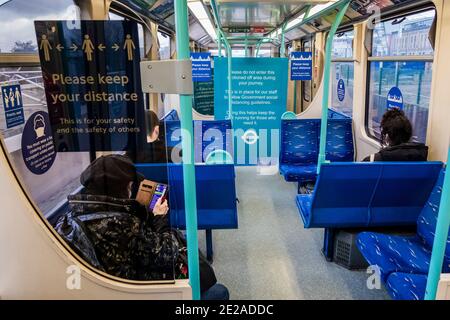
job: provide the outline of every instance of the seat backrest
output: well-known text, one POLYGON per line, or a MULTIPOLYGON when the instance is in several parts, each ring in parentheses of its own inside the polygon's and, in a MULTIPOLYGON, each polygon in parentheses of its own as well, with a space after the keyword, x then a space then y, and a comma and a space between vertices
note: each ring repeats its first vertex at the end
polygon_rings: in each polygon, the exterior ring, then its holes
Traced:
POLYGON ((216 150, 223 150, 228 152, 232 157, 234 153, 233 146, 233 140, 232 125, 230 120, 206 121, 198 120, 194 121, 195 141, 195 163, 204 163, 210 153, 216 150))
MULTIPOLYGON (((442 169, 438 179, 418 219, 417 226, 417 230, 418 234, 423 240, 427 246, 431 249, 433 245, 436 229, 437 220, 439 212, 440 204, 445 173, 445 169, 442 169)), ((447 239, 447 245, 445 253, 446 259, 450 261, 450 232, 447 239)))
POLYGON ((341 119, 330 119, 328 122, 327 136, 326 153, 326 159, 332 162, 350 162, 354 160, 354 144, 353 140, 352 119, 348 118, 343 118, 341 119))
POLYGON ((178 114, 178 112, 174 109, 173 109, 170 111, 159 120, 164 121, 178 121, 180 120, 178 114))
MULTIPOLYGON (((226 229, 237 228, 238 224, 237 215, 236 193, 234 164, 208 165, 199 164, 195 166, 198 216, 198 229, 226 229)), ((169 184, 169 202, 171 227, 185 228, 185 208, 183 170, 183 166, 178 164, 136 164, 137 171, 145 176, 145 178, 151 180, 169 184)))
POLYGON ((388 163, 378 162, 376 163, 337 163, 323 164, 318 178, 313 196, 311 219, 311 227, 325 227, 382 226, 394 223, 398 225, 414 225, 422 209, 425 204, 443 166, 442 162, 416 162, 388 163))
MULTIPOLYGON (((232 125, 230 120, 221 120, 217 121, 205 120, 193 120, 194 132, 194 158, 196 163, 204 163, 208 154, 215 150, 224 150, 233 155, 233 138, 232 125)), ((165 121, 163 130, 160 129, 160 137, 166 139, 166 145, 169 147, 173 147, 181 143, 181 125, 180 121, 165 121)))
MULTIPOLYGON (((321 121, 318 119, 297 119, 295 120, 282 120, 281 144, 280 155, 280 164, 317 164, 320 142, 320 127, 321 121)), ((352 118, 343 118, 339 119, 328 119, 326 153, 326 159, 333 162, 348 162, 354 160, 354 148, 352 122, 352 118)))
POLYGON ((316 119, 299 119, 295 120, 282 120, 281 144, 280 149, 280 164, 307 164, 316 163, 318 159, 318 148, 319 126, 320 120, 316 119))

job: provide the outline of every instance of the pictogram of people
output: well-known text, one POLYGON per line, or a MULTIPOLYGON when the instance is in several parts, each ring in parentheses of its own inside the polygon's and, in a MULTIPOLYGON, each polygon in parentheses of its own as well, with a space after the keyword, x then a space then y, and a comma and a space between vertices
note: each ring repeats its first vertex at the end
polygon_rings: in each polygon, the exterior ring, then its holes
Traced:
POLYGON ((125 40, 123 49, 126 50, 127 50, 128 61, 132 61, 133 59, 133 51, 135 48, 135 46, 130 34, 127 34, 126 36, 126 40, 125 40))
POLYGON ((18 87, 16 87, 15 92, 15 96, 17 103, 17 105, 22 105, 21 95, 19 90, 18 87))
POLYGON ((95 48, 91 40, 90 39, 89 35, 85 35, 84 38, 84 40, 82 45, 82 49, 85 53, 88 61, 92 61, 93 55, 92 57, 92 52, 93 54, 95 48))
POLYGON ((44 57, 45 61, 50 61, 50 51, 52 48, 48 39, 47 40, 47 35, 44 34, 43 36, 42 34, 41 41, 39 49, 44 51, 44 57))
POLYGON ((8 108, 9 106, 9 97, 5 88, 3 91, 3 96, 5 104, 5 107, 8 108))
POLYGON ((10 88, 9 99, 11 102, 11 107, 14 108, 15 106, 15 96, 13 91, 12 88, 10 88))

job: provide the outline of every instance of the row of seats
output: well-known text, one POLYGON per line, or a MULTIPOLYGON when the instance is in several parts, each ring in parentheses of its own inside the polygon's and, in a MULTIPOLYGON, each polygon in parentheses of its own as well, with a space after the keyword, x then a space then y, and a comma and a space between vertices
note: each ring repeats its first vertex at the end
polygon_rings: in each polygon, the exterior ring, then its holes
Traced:
MULTIPOLYGON (((405 237, 368 232, 364 232, 357 236, 357 245, 362 254, 370 265, 377 265, 380 271, 381 279, 386 283, 386 287, 391 296, 395 299, 400 300, 420 300, 424 298, 434 239, 444 177, 444 169, 442 169, 436 183, 417 220, 417 236, 405 237)), ((447 239, 447 244, 442 272, 446 273, 450 273, 450 233, 447 239)))
MULTIPOLYGON (((317 174, 317 165, 320 143, 320 130, 321 120, 317 119, 296 119, 294 120, 282 120, 281 127, 281 137, 280 156, 279 160, 280 166, 280 172, 284 177, 286 181, 293 182, 315 181, 317 174)), ((348 162, 354 160, 354 147, 352 125, 352 119, 347 118, 343 119, 329 119, 327 132, 326 159, 333 162, 348 162)))
MULTIPOLYGON (((197 164, 195 167, 196 181, 197 203, 198 227, 201 230, 218 229, 234 229, 238 227, 236 196, 234 164, 210 165, 197 164)), ((144 175, 146 179, 168 184, 169 186, 169 194, 170 220, 172 227, 183 229, 186 227, 185 216, 185 206, 183 182, 183 166, 179 164, 136 164, 137 171, 144 175)))
MULTIPOLYGON (((206 159, 210 153, 216 150, 222 150, 227 151, 230 155, 234 155, 233 148, 233 139, 232 124, 230 120, 221 120, 217 121, 205 120, 193 120, 194 132, 194 158, 196 163, 205 163, 206 159)), ((165 139, 167 147, 174 147, 181 144, 181 125, 180 121, 167 121, 164 122, 164 129, 160 131, 161 138, 165 139)))
POLYGON ((305 228, 349 228, 414 225, 432 190, 437 180, 439 173, 443 166, 443 162, 390 162, 379 162, 375 163, 324 163, 312 194, 297 194, 297 205, 305 228))

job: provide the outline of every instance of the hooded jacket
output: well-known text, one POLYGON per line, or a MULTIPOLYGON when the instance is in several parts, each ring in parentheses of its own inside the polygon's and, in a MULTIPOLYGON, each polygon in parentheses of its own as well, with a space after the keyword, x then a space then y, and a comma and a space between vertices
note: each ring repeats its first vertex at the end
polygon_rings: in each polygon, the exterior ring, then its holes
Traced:
POLYGON ((80 194, 69 196, 69 205, 70 211, 58 220, 55 229, 84 260, 100 270, 117 277, 133 280, 173 280, 174 266, 178 258, 179 250, 179 244, 176 238, 169 228, 165 217, 148 217, 146 209, 134 200, 120 199, 104 196, 80 194))
POLYGON ((371 161, 384 162, 392 162, 427 161, 428 155, 428 147, 423 144, 419 143, 406 143, 395 146, 389 147, 382 149, 377 153, 364 159, 367 162, 371 161))

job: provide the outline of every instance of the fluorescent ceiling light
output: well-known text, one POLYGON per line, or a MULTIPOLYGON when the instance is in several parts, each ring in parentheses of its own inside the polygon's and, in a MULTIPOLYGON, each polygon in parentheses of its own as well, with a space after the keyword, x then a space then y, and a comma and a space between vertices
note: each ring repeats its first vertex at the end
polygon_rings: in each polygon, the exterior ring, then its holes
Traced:
POLYGON ((216 34, 215 29, 210 19, 202 2, 202 1, 195 0, 191 0, 188 2, 188 6, 190 10, 208 34, 213 40, 216 40, 216 34))
MULTIPOLYGON (((317 14, 326 9, 335 3, 337 2, 335 1, 329 1, 328 3, 316 5, 312 7, 307 17, 305 18, 311 17, 317 14)), ((301 22, 305 17, 305 13, 304 13, 299 16, 288 22, 286 26, 286 30, 288 30, 296 26, 301 23, 301 22)), ((281 35, 282 30, 283 29, 279 28, 268 35, 270 36, 268 37, 274 38, 279 37, 277 36, 281 35)))
POLYGON ((324 10, 335 3, 337 1, 330 1, 330 2, 323 4, 315 5, 310 11, 309 16, 312 16, 324 10))
POLYGON ((305 16, 305 13, 303 13, 303 14, 287 23, 286 28, 287 30, 301 22, 305 16))

